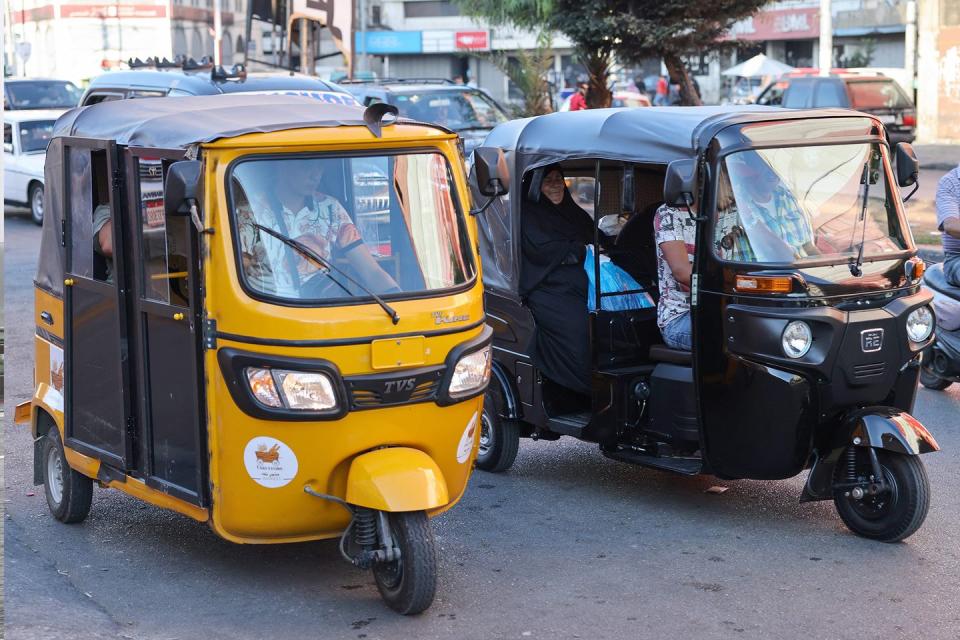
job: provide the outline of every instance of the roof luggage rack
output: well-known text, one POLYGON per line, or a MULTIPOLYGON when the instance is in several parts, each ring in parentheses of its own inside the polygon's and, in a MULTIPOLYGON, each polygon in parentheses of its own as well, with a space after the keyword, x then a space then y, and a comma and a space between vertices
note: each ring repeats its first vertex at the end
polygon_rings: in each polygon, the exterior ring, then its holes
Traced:
POLYGON ((210 68, 214 66, 212 57, 204 56, 198 62, 193 58, 182 55, 178 55, 171 61, 165 57, 161 59, 159 56, 153 57, 149 57, 142 61, 139 57, 128 59, 127 63, 130 69, 141 69, 145 68, 162 69, 181 69, 186 71, 210 68))
POLYGON ((434 84, 455 85, 454 81, 443 78, 418 77, 408 78, 391 78, 360 79, 346 79, 339 81, 339 84, 434 84))
POLYGON ((224 68, 222 65, 214 65, 211 71, 211 79, 214 81, 225 81, 234 79, 238 79, 242 80, 246 78, 247 74, 246 67, 242 64, 238 63, 233 65, 229 70, 224 68))

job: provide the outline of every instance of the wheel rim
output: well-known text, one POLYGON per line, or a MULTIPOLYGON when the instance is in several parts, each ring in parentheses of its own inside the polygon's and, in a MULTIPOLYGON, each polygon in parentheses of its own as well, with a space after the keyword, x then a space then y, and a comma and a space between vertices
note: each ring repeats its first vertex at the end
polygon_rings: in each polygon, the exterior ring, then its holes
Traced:
POLYGON ((51 447, 47 456, 47 488, 54 503, 58 504, 62 501, 63 493, 63 468, 60 455, 56 449, 51 447))
POLYGON ((43 191, 40 189, 35 189, 33 193, 32 203, 32 209, 35 216, 39 218, 42 218, 44 212, 43 209, 43 191))
POLYGON ((866 496, 860 500, 849 498, 852 509, 862 518, 869 521, 878 521, 886 518, 899 502, 899 493, 898 486, 895 476, 883 465, 882 471, 888 490, 872 496, 866 496))
POLYGON ((376 571, 378 579, 385 588, 392 590, 398 588, 402 580, 403 574, 402 557, 395 561, 387 563, 382 563, 378 565, 376 571))
POLYGON ((478 455, 483 456, 488 455, 493 445, 493 436, 489 418, 484 411, 481 416, 481 428, 478 455))

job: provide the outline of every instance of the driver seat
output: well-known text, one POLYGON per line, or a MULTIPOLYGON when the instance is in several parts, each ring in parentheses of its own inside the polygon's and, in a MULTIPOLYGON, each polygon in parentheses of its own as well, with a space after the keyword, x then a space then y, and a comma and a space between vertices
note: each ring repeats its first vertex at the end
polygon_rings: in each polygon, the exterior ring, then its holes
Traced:
POLYGON ((678 349, 671 348, 664 344, 653 344, 649 350, 649 359, 653 362, 663 362, 685 366, 692 366, 692 352, 678 349))

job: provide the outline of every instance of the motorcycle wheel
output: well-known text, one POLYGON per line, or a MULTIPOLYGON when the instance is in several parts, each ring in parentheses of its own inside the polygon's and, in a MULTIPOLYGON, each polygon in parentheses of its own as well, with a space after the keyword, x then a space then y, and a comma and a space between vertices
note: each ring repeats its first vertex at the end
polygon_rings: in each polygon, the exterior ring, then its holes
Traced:
POLYGON ((412 615, 421 613, 431 605, 435 596, 437 576, 437 557, 434 537, 425 511, 388 514, 393 536, 400 551, 400 558, 394 561, 374 564, 373 573, 377 587, 386 604, 402 615, 412 615))
MULTIPOLYGON (((889 490, 882 493, 857 500, 843 491, 835 492, 834 501, 838 514, 846 526, 857 535, 882 542, 898 542, 912 535, 923 523, 928 513, 930 496, 930 486, 923 462, 916 456, 897 454, 881 450, 876 455, 889 490)), ((860 469, 857 475, 864 475, 865 470, 860 469)))

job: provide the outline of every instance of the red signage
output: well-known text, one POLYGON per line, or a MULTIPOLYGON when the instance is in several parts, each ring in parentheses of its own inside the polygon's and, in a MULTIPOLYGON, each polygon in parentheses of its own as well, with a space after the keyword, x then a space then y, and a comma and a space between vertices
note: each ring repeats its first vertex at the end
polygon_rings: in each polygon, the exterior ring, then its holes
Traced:
POLYGON ((811 39, 819 37, 819 7, 760 11, 753 16, 736 22, 728 33, 727 39, 756 41, 802 39, 811 39))
POLYGON ((60 6, 60 14, 61 18, 163 18, 167 16, 166 6, 162 5, 142 4, 144 5, 114 4, 105 5, 101 4, 79 4, 71 5, 65 4, 60 6))
POLYGON ((455 34, 455 48, 458 50, 489 50, 489 31, 457 31, 455 34))

